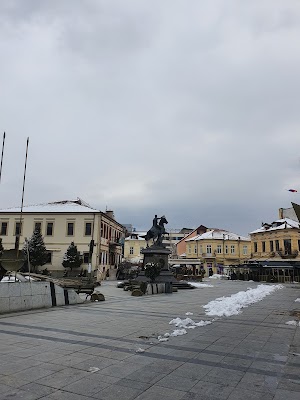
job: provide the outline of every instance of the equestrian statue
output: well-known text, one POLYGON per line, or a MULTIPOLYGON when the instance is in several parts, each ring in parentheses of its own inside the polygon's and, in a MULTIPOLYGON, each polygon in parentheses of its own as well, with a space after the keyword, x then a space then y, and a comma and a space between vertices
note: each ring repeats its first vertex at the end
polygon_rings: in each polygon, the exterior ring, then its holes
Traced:
POLYGON ((158 218, 156 214, 153 220, 153 224, 150 230, 148 230, 147 234, 142 236, 143 235, 139 236, 143 238, 147 241, 147 248, 148 246, 148 241, 153 238, 153 245, 156 246, 163 247, 163 242, 162 244, 164 234, 168 234, 165 229, 164 225, 169 223, 168 222, 163 214, 163 216, 159 218, 158 218))

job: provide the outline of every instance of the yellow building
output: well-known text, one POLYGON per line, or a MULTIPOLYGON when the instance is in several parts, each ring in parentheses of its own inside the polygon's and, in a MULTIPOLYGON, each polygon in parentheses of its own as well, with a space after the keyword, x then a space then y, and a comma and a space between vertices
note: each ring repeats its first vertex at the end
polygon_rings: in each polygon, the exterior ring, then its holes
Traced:
POLYGON ((89 262, 91 261, 91 269, 98 280, 110 277, 114 279, 116 275, 117 266, 121 262, 122 254, 121 238, 125 235, 125 228, 115 220, 112 211, 103 212, 92 208, 80 199, 73 201, 61 201, 24 207, 21 219, 20 208, 0 209, 0 235, 4 249, 10 249, 15 248, 16 238, 20 233, 20 242, 19 249, 23 248, 26 238, 30 238, 34 230, 39 228, 43 236, 46 247, 49 253, 49 261, 41 269, 47 268, 55 276, 62 276, 64 269, 62 265, 63 258, 71 242, 74 242, 83 257, 83 263, 82 268, 88 270, 89 262), (92 257, 89 261, 89 253, 91 247, 93 248, 92 257), (94 246, 89 246, 93 240, 94 246))
POLYGON ((248 269, 254 280, 272 282, 300 282, 300 225, 298 221, 299 213, 299 206, 293 203, 293 208, 279 208, 279 218, 271 223, 263 223, 260 228, 250 233, 251 241, 251 258, 248 264, 244 266, 244 270, 248 269))
POLYGON ((251 241, 251 258, 256 260, 265 259, 272 259, 272 261, 279 260, 291 260, 295 261, 296 259, 300 260, 299 252, 300 250, 300 230, 299 223, 289 218, 281 218, 269 224, 265 223, 258 229, 250 233, 251 241))
POLYGON ((141 238, 140 235, 144 235, 147 233, 145 232, 137 232, 133 231, 135 232, 131 232, 129 236, 125 238, 124 245, 124 260, 132 263, 137 264, 141 263, 143 260, 143 255, 141 254, 141 250, 144 249, 147 245, 145 239, 141 238))
POLYGON ((234 265, 238 265, 250 258, 251 248, 250 239, 221 229, 211 229, 206 232, 191 238, 185 240, 186 246, 186 258, 199 260, 199 266, 205 269, 206 273, 206 277, 210 273, 220 273, 227 272, 227 267, 234 265))

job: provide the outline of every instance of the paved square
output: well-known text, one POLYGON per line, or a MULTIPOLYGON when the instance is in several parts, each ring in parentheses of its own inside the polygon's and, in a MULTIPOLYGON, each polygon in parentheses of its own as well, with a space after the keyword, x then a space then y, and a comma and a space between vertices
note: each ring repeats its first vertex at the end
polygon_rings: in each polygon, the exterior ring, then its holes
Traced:
POLYGON ((212 399, 245 400, 250 399, 291 400, 300 398, 300 326, 286 325, 286 321, 298 319, 290 315, 290 311, 300 309, 300 304, 294 301, 300 297, 300 284, 290 284, 243 310, 241 314, 229 317, 215 318, 206 316, 202 306, 219 297, 233 294, 251 287, 255 288, 258 284, 253 282, 223 281, 215 280, 213 286, 190 290, 182 290, 177 293, 138 297, 131 297, 129 292, 116 288, 116 282, 104 282, 99 291, 105 295, 106 301, 73 306, 4 315, 0 315, 0 399, 56 400, 101 399, 105 400, 190 399, 212 399), (185 318, 187 312, 194 313, 191 317, 194 321, 213 320, 212 324, 187 330, 187 334, 170 338, 167 342, 160 342, 157 336, 170 333, 176 328, 168 323, 176 317, 185 318))

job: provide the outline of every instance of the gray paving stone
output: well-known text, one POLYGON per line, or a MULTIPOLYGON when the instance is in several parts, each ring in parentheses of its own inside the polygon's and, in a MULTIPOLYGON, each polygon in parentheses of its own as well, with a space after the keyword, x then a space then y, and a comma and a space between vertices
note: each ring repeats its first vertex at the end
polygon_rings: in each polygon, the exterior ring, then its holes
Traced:
MULTIPOLYGON (((16 380, 13 375, 0 375, 0 384, 9 386, 10 387, 15 388, 19 388, 24 385, 28 383, 28 381, 20 379, 16 380)), ((1 394, 1 390, 0 392, 1 394)))
POLYGON ((24 391, 20 389, 11 389, 10 391, 3 393, 0 394, 0 400, 35 400, 41 398, 41 395, 33 392, 30 392, 24 391))
POLYGON ((186 363, 179 367, 171 373, 169 374, 180 379, 181 377, 195 380, 199 380, 204 378, 212 369, 213 367, 188 363, 186 363))
MULTIPOLYGON (((269 393, 253 391, 244 389, 245 388, 238 388, 234 389, 230 395, 229 394, 228 400, 272 400, 274 397, 274 395, 269 393)), ((284 398, 280 399, 283 400, 283 399, 284 398)))
POLYGON ((78 395, 74 393, 68 392, 61 390, 59 390, 55 392, 42 398, 42 400, 95 400, 95 398, 93 397, 78 395))
POLYGON ((40 396, 45 396, 52 393, 56 391, 56 389, 49 387, 43 385, 37 384, 34 382, 21 386, 21 390, 26 392, 29 393, 33 393, 40 396))
POLYGON ((202 399, 206 400, 209 399, 213 400, 218 399, 227 399, 227 398, 234 389, 232 386, 226 385, 222 385, 208 382, 200 381, 190 390, 190 394, 183 398, 185 399, 185 400, 189 398, 194 399, 202 399))
POLYGON ((279 380, 280 379, 275 376, 270 376, 261 374, 257 374, 249 372, 246 372, 246 373, 237 386, 238 389, 244 389, 267 393, 275 394, 278 384, 279 380))
POLYGON ((14 379, 19 380, 17 379, 22 379, 28 381, 28 382, 32 382, 44 377, 48 376, 54 373, 55 372, 49 369, 44 369, 39 366, 37 367, 31 367, 23 370, 14 374, 14 379))
POLYGON ((110 386, 111 386, 111 383, 106 382, 98 380, 97 378, 91 377, 87 377, 89 378, 84 378, 70 384, 64 387, 64 391, 71 392, 80 395, 87 396, 91 396, 91 397, 101 390, 110 386))
POLYGON ((81 371, 74 368, 66 368, 64 369, 47 376, 36 381, 36 383, 42 384, 43 385, 52 387, 58 389, 60 389, 67 385, 87 376, 88 372, 81 371))
POLYGON ((131 387, 125 386, 120 386, 116 384, 115 384, 101 390, 92 396, 95 397, 93 398, 104 400, 129 400, 136 399, 139 394, 143 393, 143 389, 139 389, 131 387))
POLYGON ((223 385, 236 386, 240 381, 244 375, 246 373, 239 371, 233 370, 229 370, 224 368, 216 367, 209 371, 209 373, 202 378, 203 381, 220 384, 223 385))
MULTIPOLYGON (((300 373, 298 373, 299 378, 297 379, 295 379, 281 378, 278 387, 278 389, 288 390, 294 392, 298 392, 300 397, 300 373)), ((300 369, 299 370, 300 372, 300 369)))
POLYGON ((175 376, 174 374, 170 374, 165 377, 157 382, 155 386, 160 386, 173 389, 184 391, 188 391, 193 387, 195 386, 199 379, 182 377, 175 376))
POLYGON ((187 392, 166 388, 161 387, 157 385, 153 386, 149 389, 145 391, 137 397, 136 396, 136 400, 151 400, 155 399, 172 400, 179 400, 183 399, 187 392))
POLYGON ((280 389, 279 390, 278 389, 274 398, 274 400, 299 400, 299 392, 295 391, 280 389))
POLYGON ((152 366, 148 366, 140 368, 138 370, 128 375, 125 375, 127 379, 139 381, 141 382, 153 384, 162 378, 169 373, 169 371, 163 372, 152 366))

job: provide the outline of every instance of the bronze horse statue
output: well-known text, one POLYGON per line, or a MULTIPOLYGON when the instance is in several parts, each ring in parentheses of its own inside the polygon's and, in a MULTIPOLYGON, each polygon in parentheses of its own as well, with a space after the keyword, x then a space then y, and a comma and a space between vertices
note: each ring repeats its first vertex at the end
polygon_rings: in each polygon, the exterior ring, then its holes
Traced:
POLYGON ((157 216, 156 215, 153 221, 153 225, 150 230, 148 230, 147 234, 139 237, 144 238, 147 242, 151 239, 153 239, 154 243, 154 245, 161 246, 162 246, 163 234, 168 234, 165 229, 164 225, 169 223, 168 222, 165 216, 160 217, 162 218, 157 218, 157 216), (156 222, 160 219, 159 223, 156 222))

